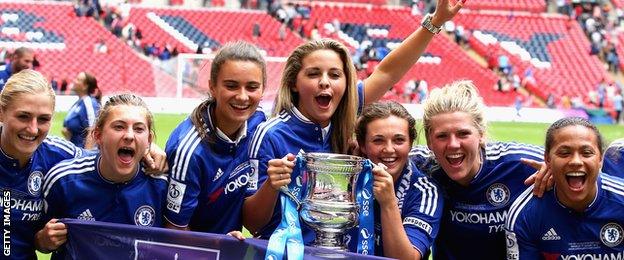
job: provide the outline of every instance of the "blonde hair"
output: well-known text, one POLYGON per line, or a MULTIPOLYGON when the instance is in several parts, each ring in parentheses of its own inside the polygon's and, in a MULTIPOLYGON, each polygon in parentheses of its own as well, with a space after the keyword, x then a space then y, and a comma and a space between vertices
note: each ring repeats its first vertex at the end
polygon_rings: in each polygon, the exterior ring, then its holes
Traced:
POLYGON ((431 120, 435 116, 443 113, 462 112, 468 113, 471 117, 473 124, 478 130, 481 135, 486 136, 487 124, 484 114, 485 106, 482 99, 472 81, 466 80, 462 80, 453 82, 443 87, 432 90, 429 95, 424 104, 423 127, 428 141, 432 128, 431 120))
POLYGON ((25 69, 15 74, 14 74, 9 78, 0 94, 0 109, 5 110, 10 106, 19 95, 26 94, 38 95, 41 94, 49 97, 52 103, 53 109, 55 105, 55 93, 48 81, 41 73, 30 69, 25 69))
POLYGON ((287 60, 281 80, 279 89, 274 104, 272 116, 277 116, 282 110, 291 110, 298 102, 298 94, 291 89, 296 86, 297 75, 302 69, 303 59, 312 52, 319 50, 331 50, 337 53, 341 59, 346 79, 346 85, 345 92, 336 110, 330 120, 332 125, 331 142, 333 152, 346 153, 349 146, 349 139, 352 137, 355 125, 357 113, 358 98, 356 84, 357 78, 354 66, 348 50, 344 45, 337 41, 329 39, 322 39, 311 41, 298 46, 290 55, 287 60))

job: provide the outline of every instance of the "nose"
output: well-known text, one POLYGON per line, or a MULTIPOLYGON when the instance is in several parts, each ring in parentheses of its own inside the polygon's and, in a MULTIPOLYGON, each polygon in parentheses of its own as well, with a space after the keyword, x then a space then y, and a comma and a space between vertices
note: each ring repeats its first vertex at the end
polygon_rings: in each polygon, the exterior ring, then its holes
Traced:
POLYGON ((127 128, 129 129, 125 132, 123 137, 124 141, 126 141, 130 142, 134 139, 135 133, 133 129, 131 128, 127 128))
POLYGON ((328 77, 327 73, 323 73, 319 80, 319 86, 324 89, 325 88, 329 88, 330 86, 329 75, 328 77))
POLYGON ((583 156, 579 153, 573 153, 572 157, 569 163, 572 165, 576 166, 584 164, 582 162, 581 156, 583 156))
POLYGON ((395 151, 394 147, 391 141, 389 141, 385 143, 382 149, 383 152, 390 153, 394 153, 395 151))
POLYGON ((29 134, 37 134, 39 130, 38 127, 38 125, 37 118, 33 118, 28 124, 26 130, 27 130, 29 134))
POLYGON ((245 101, 249 99, 249 94, 247 90, 243 87, 241 87, 239 92, 237 96, 238 99, 242 101, 245 101))
POLYGON ((449 141, 448 146, 452 148, 459 148, 460 146, 460 142, 458 138, 454 135, 451 135, 449 139, 449 141))

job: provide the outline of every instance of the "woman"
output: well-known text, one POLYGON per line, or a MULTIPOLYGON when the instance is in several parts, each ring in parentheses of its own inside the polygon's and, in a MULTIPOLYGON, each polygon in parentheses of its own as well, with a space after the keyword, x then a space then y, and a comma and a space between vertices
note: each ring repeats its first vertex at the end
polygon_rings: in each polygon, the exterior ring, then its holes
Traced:
POLYGON ((163 223, 162 219, 167 181, 165 176, 148 176, 144 171, 141 162, 143 155, 147 153, 154 137, 153 126, 153 116, 142 99, 132 94, 122 94, 110 97, 104 106, 94 125, 93 138, 100 149, 96 153, 81 158, 65 160, 51 169, 44 179, 42 190, 45 201, 45 219, 50 221, 35 235, 37 248, 43 252, 55 251, 53 258, 62 259, 65 255, 63 250, 56 251, 67 240, 67 230, 64 224, 56 221, 61 218, 70 218, 147 226, 161 227, 163 223))
MULTIPOLYGON (((46 78, 38 72, 27 69, 15 74, 9 79, 0 95, 0 120, 2 124, 0 135, 0 187, 3 191, 2 201, 11 201, 10 209, 5 208, 3 203, 3 212, 10 212, 10 226, 4 226, 5 231, 10 232, 10 248, 7 252, 12 259, 31 259, 36 258, 33 237, 41 226, 40 221, 43 208, 43 200, 41 190, 44 174, 57 163, 63 160, 81 156, 85 151, 58 137, 48 137, 55 104, 55 95, 46 78)), ((167 166, 163 156, 157 149, 153 149, 146 158, 146 164, 157 171, 161 171, 167 166)))
POLYGON ((85 72, 80 72, 74 81, 73 89, 79 98, 69 110, 64 120, 62 132, 65 138, 69 140, 77 146, 89 149, 94 148, 91 140, 87 139, 88 134, 94 123, 96 117, 100 108, 101 94, 99 91, 96 78, 90 74, 85 72))
POLYGON ((624 138, 622 138, 612 142, 610 146, 606 150, 604 158, 602 172, 615 176, 624 177, 624 138))
MULTIPOLYGON (((374 179, 373 190, 375 201, 375 254, 382 256, 400 259, 427 259, 430 247, 438 232, 440 220, 442 213, 442 196, 438 194, 438 187, 417 169, 408 159, 408 155, 416 136, 415 120, 402 105, 394 102, 387 103, 376 103, 366 106, 358 120, 355 132, 360 151, 373 162, 379 166, 373 169, 374 179)), ((349 240, 355 242, 353 231, 349 240)), ((355 243, 351 243, 351 251, 355 250, 355 243)), ((360 229, 354 229, 355 233, 360 229)))
MULTIPOLYGON (((324 152, 347 153, 357 114, 363 105, 376 101, 408 71, 421 55, 434 34, 426 28, 419 28, 406 39, 401 45, 386 56, 373 73, 364 82, 356 83, 355 69, 348 50, 345 46, 336 41, 326 39, 309 42, 300 46, 293 51, 287 60, 273 112, 274 118, 263 124, 255 134, 250 149, 250 161, 255 171, 249 185, 249 197, 245 199, 243 218, 246 227, 254 234, 267 239, 276 227, 281 215, 277 201, 279 188, 290 183, 294 157, 298 152, 324 152)), ((438 26, 451 19, 463 5, 462 0, 452 5, 446 0, 442 0, 437 3, 436 12, 433 16, 433 24, 438 26)), ((310 239, 312 233, 305 229, 303 234, 310 239)))
POLYGON ((550 126, 546 134, 544 161, 555 179, 555 187, 541 198, 532 197, 530 187, 512 204, 506 226, 507 236, 507 259, 607 259, 620 257, 624 248, 623 238, 624 212, 624 180, 600 172, 603 155, 603 142, 602 137, 596 126, 581 118, 565 118, 557 121, 550 126))
POLYGON ((444 193, 444 209, 440 231, 433 248, 434 259, 505 259, 505 241, 503 227, 511 202, 527 188, 522 182, 535 172, 533 168, 520 162, 524 158, 540 161, 544 151, 536 146, 514 143, 486 143, 486 122, 484 116, 485 106, 474 85, 468 81, 458 81, 442 88, 433 90, 424 104, 423 126, 426 136, 428 148, 420 147, 414 149, 411 158, 422 172, 434 178, 444 193))
POLYGON ((189 117, 178 126, 170 136, 166 146, 166 150, 171 167, 167 207, 165 214, 167 228, 172 228, 224 234, 233 230, 242 230, 241 209, 245 190, 251 170, 248 160, 248 144, 259 123, 265 121, 265 115, 258 107, 266 82, 266 68, 265 61, 256 47, 246 42, 236 42, 224 45, 212 62, 209 83, 210 97, 196 108, 189 117))

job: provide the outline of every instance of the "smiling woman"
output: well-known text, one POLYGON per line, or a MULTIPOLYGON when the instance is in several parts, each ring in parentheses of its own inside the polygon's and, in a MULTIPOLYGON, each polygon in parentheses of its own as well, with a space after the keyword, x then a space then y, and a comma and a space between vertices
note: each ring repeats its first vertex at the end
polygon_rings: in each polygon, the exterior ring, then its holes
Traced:
POLYGON ((165 176, 147 176, 140 161, 149 150, 153 136, 153 116, 141 98, 131 94, 122 94, 110 97, 102 109, 94 125, 93 136, 99 147, 99 151, 84 157, 61 162, 51 169, 44 179, 42 190, 46 205, 43 219, 49 222, 36 234, 36 242, 38 249, 44 252, 54 251, 54 257, 62 258, 65 254, 63 245, 66 240, 67 231, 65 225, 56 220, 62 218, 73 218, 117 223, 159 227, 163 225, 162 215, 163 213, 167 180, 165 176))
POLYGON ((484 116, 485 107, 476 87, 469 81, 459 81, 438 89, 433 90, 424 105, 423 127, 425 132, 428 149, 424 147, 418 147, 413 150, 411 158, 421 171, 434 178, 444 191, 444 211, 439 235, 435 242, 433 252, 434 258, 451 259, 461 259, 468 256, 475 259, 502 259, 506 257, 503 227, 511 202, 525 190, 524 180, 536 171, 533 168, 522 163, 520 159, 542 160, 543 150, 538 147, 526 144, 498 142, 486 143, 486 122, 484 116))
POLYGON ((546 134, 545 161, 555 180, 555 189, 545 193, 543 198, 538 199, 530 195, 530 189, 523 193, 511 207, 506 225, 509 259, 538 259, 546 255, 552 255, 566 259, 581 255, 593 259, 603 259, 615 255, 620 256, 624 248, 623 240, 624 236, 624 180, 600 172, 601 164, 604 154, 602 136, 596 127, 584 118, 565 118, 557 121, 551 125, 546 134))

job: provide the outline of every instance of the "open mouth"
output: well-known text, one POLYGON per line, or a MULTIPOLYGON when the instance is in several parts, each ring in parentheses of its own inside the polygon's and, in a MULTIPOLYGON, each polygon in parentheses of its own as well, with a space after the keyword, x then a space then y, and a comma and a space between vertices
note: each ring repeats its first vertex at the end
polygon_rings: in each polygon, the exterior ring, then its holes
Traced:
POLYGON ((118 149, 118 155, 121 161, 126 164, 131 163, 134 157, 135 153, 134 149, 127 147, 123 147, 118 149))
POLYGON ((446 158, 449 164, 456 167, 460 165, 463 161, 465 157, 465 155, 463 154, 449 154, 451 155, 447 155, 446 158))
POLYGON ((324 93, 322 93, 315 97, 316 104, 317 103, 320 107, 325 108, 329 107, 332 97, 330 94, 324 93))
POLYGON ((37 136, 29 136, 20 134, 19 136, 18 134, 18 138, 28 141, 32 141, 36 140, 37 136))
POLYGON ((381 157, 383 158, 379 158, 380 162, 387 166, 391 166, 399 159, 396 157, 381 157))
POLYGON ((586 173, 582 172, 570 172, 565 175, 568 186, 574 190, 578 190, 582 189, 585 183, 586 179, 586 173))
POLYGON ((250 105, 234 104, 230 104, 231 107, 235 110, 243 111, 249 109, 250 107, 250 105))

